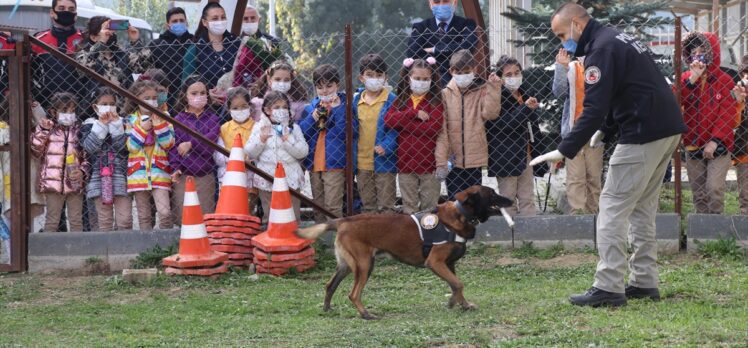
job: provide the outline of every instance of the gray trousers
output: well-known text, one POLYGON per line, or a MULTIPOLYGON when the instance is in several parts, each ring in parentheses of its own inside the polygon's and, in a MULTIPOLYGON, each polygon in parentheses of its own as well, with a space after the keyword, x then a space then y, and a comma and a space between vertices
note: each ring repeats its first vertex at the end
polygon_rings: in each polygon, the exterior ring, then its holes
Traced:
POLYGON ((593 286, 609 292, 624 293, 624 278, 626 270, 626 251, 627 233, 633 250, 629 263, 630 274, 628 283, 633 286, 645 288, 654 288, 658 286, 657 249, 655 222, 659 199, 660 190, 667 165, 680 139, 680 134, 644 144, 618 144, 610 160, 606 181, 600 199, 600 209, 597 221, 597 245, 600 259, 598 263, 593 286))

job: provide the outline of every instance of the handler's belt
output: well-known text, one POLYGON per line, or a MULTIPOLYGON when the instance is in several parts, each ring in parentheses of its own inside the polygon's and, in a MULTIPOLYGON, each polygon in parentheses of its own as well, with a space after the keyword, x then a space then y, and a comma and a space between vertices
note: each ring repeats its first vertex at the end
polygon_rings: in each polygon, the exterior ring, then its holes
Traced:
POLYGON ((410 215, 413 220, 414 220, 418 227, 420 237, 423 242, 422 245, 422 251, 424 258, 427 258, 433 246, 443 244, 449 242, 466 243, 466 239, 458 235, 454 232, 450 230, 440 221, 438 216, 434 211, 429 212, 422 212, 410 215))

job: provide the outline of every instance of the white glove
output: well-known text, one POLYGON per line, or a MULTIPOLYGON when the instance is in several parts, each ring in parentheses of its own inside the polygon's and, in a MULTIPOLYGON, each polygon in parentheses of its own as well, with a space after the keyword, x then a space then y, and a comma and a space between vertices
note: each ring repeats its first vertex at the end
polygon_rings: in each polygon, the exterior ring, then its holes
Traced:
POLYGON ((595 132, 590 141, 590 147, 595 148, 599 147, 604 145, 603 139, 606 135, 601 131, 599 130, 595 132))
POLYGON ((554 150, 554 151, 547 153, 535 158, 530 162, 530 166, 534 166, 540 164, 544 162, 558 162, 564 159, 564 155, 559 152, 558 150, 554 150))

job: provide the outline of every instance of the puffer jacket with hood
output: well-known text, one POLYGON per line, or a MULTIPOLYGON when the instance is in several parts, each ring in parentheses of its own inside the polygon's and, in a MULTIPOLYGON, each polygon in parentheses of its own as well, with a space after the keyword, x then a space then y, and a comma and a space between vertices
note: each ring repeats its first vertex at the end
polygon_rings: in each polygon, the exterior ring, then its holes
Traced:
POLYGON ((484 167, 488 164, 488 152, 485 122, 498 119, 501 109, 501 86, 497 83, 490 82, 478 78, 469 86, 465 92, 461 92, 454 79, 449 82, 446 88, 442 90, 442 97, 445 107, 444 127, 437 141, 435 153, 437 167, 446 166, 450 155, 455 155, 455 167, 464 169, 484 167))
POLYGON ((706 47, 705 59, 706 69, 695 85, 688 82, 692 72, 686 71, 681 75, 682 87, 680 92, 684 118, 688 130, 683 137, 683 143, 687 149, 701 148, 713 140, 719 145, 723 145, 728 151, 733 151, 734 143, 733 129, 735 126, 736 102, 730 93, 735 84, 730 76, 720 69, 721 57, 719 39, 713 33, 703 32, 693 32, 686 36, 683 42, 683 57, 689 64, 692 51, 697 47, 706 47))
POLYGON ((44 129, 40 125, 36 127, 31 137, 31 152, 35 157, 40 158, 38 187, 40 193, 77 194, 82 193, 85 189, 89 171, 89 165, 81 145, 79 134, 80 128, 78 124, 67 127, 56 124, 50 129, 44 129), (66 157, 72 153, 84 174, 83 179, 77 190, 72 189, 66 170, 66 157))

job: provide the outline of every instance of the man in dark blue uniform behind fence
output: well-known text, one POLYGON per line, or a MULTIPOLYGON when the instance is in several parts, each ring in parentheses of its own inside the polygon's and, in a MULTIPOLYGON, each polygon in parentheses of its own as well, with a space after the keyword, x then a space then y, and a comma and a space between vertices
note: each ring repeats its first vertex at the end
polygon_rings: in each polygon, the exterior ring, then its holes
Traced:
POLYGON ((648 47, 629 35, 603 25, 590 17, 584 8, 574 3, 565 3, 551 16, 551 28, 567 50, 574 51, 574 56, 586 56, 584 63, 585 94, 582 114, 568 137, 564 138, 556 150, 538 157, 532 161, 531 165, 575 157, 588 140, 593 148, 600 145, 617 130, 618 143, 610 160, 606 181, 600 199, 597 227, 597 244, 600 257, 593 286, 584 294, 570 296, 571 303, 579 306, 624 305, 630 298, 644 298, 659 299, 655 221, 661 184, 668 163, 686 128, 677 102, 665 79, 654 63, 648 47), (627 231, 634 251, 629 261, 629 282, 625 285, 627 231))

